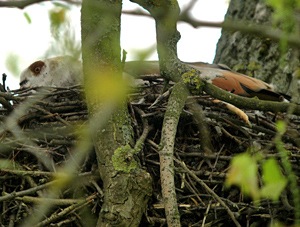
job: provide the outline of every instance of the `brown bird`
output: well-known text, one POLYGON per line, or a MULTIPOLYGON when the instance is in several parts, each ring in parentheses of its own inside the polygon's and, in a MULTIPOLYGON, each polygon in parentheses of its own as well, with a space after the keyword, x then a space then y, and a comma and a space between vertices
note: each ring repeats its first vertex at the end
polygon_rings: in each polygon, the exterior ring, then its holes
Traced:
MULTIPOLYGON (((290 96, 277 92, 273 86, 260 80, 230 70, 227 66, 221 65, 211 64, 200 62, 195 62, 191 63, 185 63, 201 71, 201 77, 216 86, 234 94, 247 97, 258 97, 259 99, 277 101, 290 100, 290 96)), ((70 56, 61 56, 37 61, 28 66, 21 74, 20 83, 20 88, 43 86, 66 87, 76 85, 82 83, 82 67, 80 61, 74 61, 70 56)), ((124 68, 124 72, 135 77, 143 75, 160 74, 158 61, 146 61, 142 62, 134 61, 126 62, 124 68)))
POLYGON ((207 77, 211 80, 212 84, 229 92, 233 93, 237 95, 248 97, 257 97, 262 100, 279 101, 284 101, 284 100, 288 101, 292 98, 285 94, 276 91, 276 88, 272 85, 265 82, 261 80, 230 70, 227 66, 211 64, 195 63, 188 63, 193 67, 201 71, 203 76, 207 77))
MULTIPOLYGON (((185 63, 192 67, 201 71, 201 77, 216 86, 229 92, 233 93, 237 95, 248 97, 257 97, 262 100, 279 101, 287 101, 291 99, 291 97, 285 94, 276 91, 273 86, 261 80, 233 71, 228 67, 224 65, 211 64, 200 62, 193 62, 191 63, 185 63)), ((126 62, 124 70, 128 73, 134 75, 159 74, 159 69, 158 62, 151 61, 149 62, 126 62)))

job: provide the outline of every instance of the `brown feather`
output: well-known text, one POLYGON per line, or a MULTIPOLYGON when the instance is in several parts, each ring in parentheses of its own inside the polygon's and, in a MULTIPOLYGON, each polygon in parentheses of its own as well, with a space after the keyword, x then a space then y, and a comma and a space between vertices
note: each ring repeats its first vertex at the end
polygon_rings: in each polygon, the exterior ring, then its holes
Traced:
POLYGON ((195 62, 197 63, 189 63, 190 65, 203 72, 204 76, 208 75, 211 79, 212 84, 220 88, 233 93, 237 95, 248 97, 257 97, 262 100, 281 101, 285 99, 290 100, 291 98, 290 96, 277 92, 274 89, 271 85, 261 80, 247 76, 247 75, 242 74, 232 71, 228 68, 223 66, 212 64, 208 64, 200 62, 201 63, 195 62))
MULTIPOLYGON (((233 93, 237 95, 248 97, 258 97, 259 99, 277 101, 281 101, 285 99, 290 100, 290 96, 277 92, 274 89, 271 85, 266 83, 261 80, 244 75, 230 70, 230 68, 225 65, 211 64, 200 62, 192 62, 188 63, 185 63, 201 71, 204 78, 211 81, 211 83, 220 88, 233 93)), ((137 62, 126 62, 124 67, 124 71, 134 76, 150 74, 159 74, 159 65, 157 61, 140 62, 136 61, 137 62)))

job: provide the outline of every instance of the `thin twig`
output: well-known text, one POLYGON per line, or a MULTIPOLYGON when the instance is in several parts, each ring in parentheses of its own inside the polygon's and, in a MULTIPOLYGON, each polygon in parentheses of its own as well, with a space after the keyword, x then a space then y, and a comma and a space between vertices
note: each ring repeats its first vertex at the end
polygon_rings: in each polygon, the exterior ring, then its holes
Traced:
POLYGON ((192 177, 210 194, 214 198, 224 207, 231 218, 237 227, 242 227, 236 219, 233 212, 230 209, 216 193, 209 187, 199 178, 194 173, 194 172, 188 169, 184 163, 175 158, 174 157, 174 161, 178 164, 192 177))
MULTIPOLYGON (((23 9, 28 6, 39 3, 43 2, 52 1, 50 0, 18 0, 14 1, 0 1, 0 7, 7 7, 23 9)), ((58 0, 60 1, 75 4, 80 4, 81 2, 82 1, 70 0, 58 0)))

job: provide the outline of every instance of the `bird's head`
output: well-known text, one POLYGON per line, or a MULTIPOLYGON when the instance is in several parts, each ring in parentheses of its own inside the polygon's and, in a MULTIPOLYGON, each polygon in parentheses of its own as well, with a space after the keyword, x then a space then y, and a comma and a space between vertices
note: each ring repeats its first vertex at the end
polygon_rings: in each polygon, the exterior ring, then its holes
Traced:
POLYGON ((43 86, 62 87, 67 87, 77 85, 82 82, 82 71, 81 62, 75 60, 68 56, 62 56, 58 57, 50 58, 43 60, 39 60, 35 62, 30 65, 21 73, 20 80, 20 88, 39 87, 43 86))
POLYGON ((43 61, 40 60, 33 63, 21 73, 20 80, 20 87, 22 88, 26 88, 31 87, 40 86, 41 78, 45 70, 45 68, 46 66, 44 61, 43 61))

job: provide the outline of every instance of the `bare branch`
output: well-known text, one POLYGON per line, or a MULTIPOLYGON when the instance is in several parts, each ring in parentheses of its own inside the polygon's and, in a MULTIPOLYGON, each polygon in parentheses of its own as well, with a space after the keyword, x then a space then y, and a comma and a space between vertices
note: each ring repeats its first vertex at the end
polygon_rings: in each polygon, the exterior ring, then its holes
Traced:
POLYGON ((289 35, 285 34, 282 30, 278 29, 272 29, 270 26, 266 25, 261 25, 255 24, 245 21, 239 21, 227 20, 224 22, 212 22, 196 20, 186 15, 181 15, 179 19, 181 21, 183 21, 191 25, 195 28, 202 27, 206 27, 223 28, 224 30, 233 31, 238 31, 243 33, 250 34, 262 37, 269 38, 275 41, 279 41, 283 38, 285 38, 288 44, 292 46, 299 47, 300 45, 300 41, 298 36, 296 35, 289 35))
MULTIPOLYGON (((43 2, 52 1, 50 0, 20 0, 16 1, 0 1, 0 7, 16 8, 23 9, 28 6, 32 5, 33 4, 37 4, 43 2)), ((58 1, 66 2, 72 4, 81 4, 81 1, 77 0, 60 0, 58 1)))
POLYGON ((180 82, 175 84, 168 102, 168 107, 165 114, 162 130, 160 145, 161 143, 161 148, 159 152, 160 160, 160 171, 162 192, 167 220, 169 226, 180 226, 180 218, 178 208, 175 187, 174 172, 174 164, 173 160, 174 152, 174 147, 177 129, 179 118, 183 109, 186 99, 189 93, 184 83, 180 82))
POLYGON ((294 114, 299 116, 300 114, 300 106, 296 104, 292 103, 279 102, 271 101, 266 101, 253 98, 248 98, 240 96, 230 93, 215 86, 207 82, 203 88, 203 89, 206 93, 211 95, 216 98, 230 103, 241 108, 247 108, 265 111, 271 111, 275 113, 280 112, 284 113, 288 112, 289 108, 292 108, 294 114))
MULTIPOLYGON (((274 29, 267 25, 262 25, 251 23, 248 21, 244 21, 228 20, 228 19, 224 22, 214 22, 197 20, 190 16, 189 9, 190 11, 190 6, 183 10, 178 19, 178 21, 187 23, 196 28, 202 27, 221 28, 228 31, 238 31, 246 34, 250 34, 255 35, 261 37, 269 38, 275 41, 280 41, 283 37, 289 45, 296 47, 300 47, 300 41, 298 36, 289 34, 289 35, 285 34, 282 30, 278 29, 274 29)), ((124 11, 121 13, 132 15, 143 16, 152 18, 153 17, 149 14, 138 9, 136 10, 124 11)))

